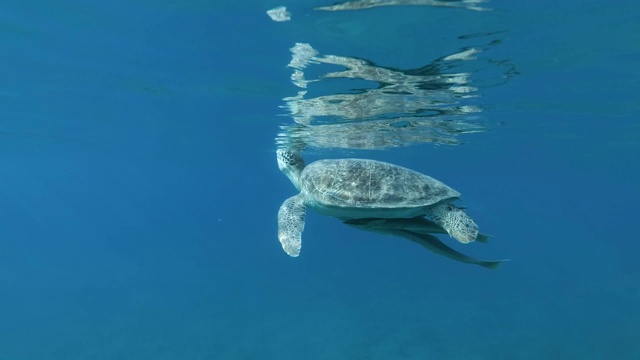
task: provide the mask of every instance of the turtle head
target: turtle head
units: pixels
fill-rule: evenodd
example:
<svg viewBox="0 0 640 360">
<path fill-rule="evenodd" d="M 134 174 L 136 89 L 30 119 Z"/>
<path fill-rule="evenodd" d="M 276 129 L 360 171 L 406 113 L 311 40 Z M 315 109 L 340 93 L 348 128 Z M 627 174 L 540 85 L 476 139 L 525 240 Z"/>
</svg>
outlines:
<svg viewBox="0 0 640 360">
<path fill-rule="evenodd" d="M 277 160 L 279 169 L 289 178 L 296 188 L 298 188 L 298 179 L 300 174 L 305 166 L 303 158 L 296 152 L 291 150 L 285 149 L 277 149 Z"/>
</svg>

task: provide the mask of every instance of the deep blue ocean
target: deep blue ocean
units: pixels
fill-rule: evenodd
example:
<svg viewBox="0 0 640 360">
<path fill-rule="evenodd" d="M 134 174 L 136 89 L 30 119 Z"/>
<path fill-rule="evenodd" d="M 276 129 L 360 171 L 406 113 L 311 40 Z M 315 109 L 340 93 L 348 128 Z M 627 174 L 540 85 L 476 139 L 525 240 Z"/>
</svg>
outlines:
<svg viewBox="0 0 640 360">
<path fill-rule="evenodd" d="M 640 359 L 640 5 L 634 1 L 422 1 L 422 5 L 365 7 L 361 1 L 346 3 L 360 9 L 342 10 L 331 0 L 246 1 L 184 0 L 80 1 L 4 0 L 0 7 L 0 360 L 151 359 L 494 359 Z M 362 158 L 386 161 L 430 175 L 462 193 L 459 203 L 491 240 L 462 245 L 446 235 L 438 235 L 442 243 L 477 259 L 508 260 L 495 271 L 454 261 L 401 238 L 355 229 L 334 218 L 308 210 L 300 257 L 288 257 L 278 241 L 277 212 L 283 201 L 299 192 L 277 167 L 276 147 L 297 147 L 307 162 L 328 158 Z M 285 5 L 291 20 L 275 22 L 266 11 Z"/>
</svg>

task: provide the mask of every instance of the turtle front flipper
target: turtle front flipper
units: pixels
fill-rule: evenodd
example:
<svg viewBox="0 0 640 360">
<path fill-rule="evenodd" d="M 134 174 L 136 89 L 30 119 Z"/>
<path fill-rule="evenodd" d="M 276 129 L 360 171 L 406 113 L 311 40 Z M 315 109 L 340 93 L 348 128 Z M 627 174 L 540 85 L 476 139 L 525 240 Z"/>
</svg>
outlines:
<svg viewBox="0 0 640 360">
<path fill-rule="evenodd" d="M 428 209 L 427 216 L 446 230 L 448 234 L 457 240 L 462 243 L 468 243 L 474 241 L 478 235 L 478 227 L 474 220 L 470 217 L 461 209 L 449 203 L 444 203 L 433 206 Z"/>
<path fill-rule="evenodd" d="M 279 210 L 278 215 L 278 238 L 285 252 L 292 257 L 296 257 L 299 255 L 301 247 L 301 236 L 304 229 L 306 211 L 303 198 L 301 195 L 296 195 L 284 201 Z"/>
<path fill-rule="evenodd" d="M 408 230 L 396 229 L 386 229 L 381 232 L 402 237 L 418 244 L 439 255 L 441 255 L 460 262 L 478 265 L 490 269 L 497 269 L 501 263 L 508 260 L 489 261 L 477 259 L 466 255 L 451 248 L 442 242 L 436 237 L 430 234 L 423 234 Z"/>
<path fill-rule="evenodd" d="M 417 234 L 448 234 L 446 230 L 443 227 L 432 221 L 421 217 L 416 217 L 412 218 L 368 218 L 350 219 L 343 221 L 345 224 L 364 230 L 373 231 L 377 231 L 389 229 L 396 230 L 405 230 L 413 232 Z M 493 236 L 485 234 L 478 233 L 475 240 L 482 243 L 487 243 Z"/>
</svg>

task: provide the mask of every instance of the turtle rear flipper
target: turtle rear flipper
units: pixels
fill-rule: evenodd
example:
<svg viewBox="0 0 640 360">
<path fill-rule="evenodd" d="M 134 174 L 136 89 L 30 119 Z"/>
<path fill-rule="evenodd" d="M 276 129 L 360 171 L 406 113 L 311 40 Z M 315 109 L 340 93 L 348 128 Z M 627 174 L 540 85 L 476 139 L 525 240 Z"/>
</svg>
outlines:
<svg viewBox="0 0 640 360">
<path fill-rule="evenodd" d="M 446 230 L 448 234 L 460 242 L 466 244 L 474 241 L 478 235 L 478 227 L 474 220 L 470 217 L 461 209 L 451 204 L 443 203 L 428 208 L 427 216 L 429 217 Z"/>
</svg>

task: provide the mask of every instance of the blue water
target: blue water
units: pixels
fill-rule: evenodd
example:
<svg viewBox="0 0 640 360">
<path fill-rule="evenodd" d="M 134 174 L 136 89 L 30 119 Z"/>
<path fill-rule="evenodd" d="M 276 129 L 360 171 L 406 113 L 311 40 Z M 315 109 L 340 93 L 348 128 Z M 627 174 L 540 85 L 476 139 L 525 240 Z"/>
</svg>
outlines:
<svg viewBox="0 0 640 360">
<path fill-rule="evenodd" d="M 154 1 L 64 2 L 4 0 L 0 22 L 0 359 L 605 359 L 640 359 L 640 271 L 637 218 L 640 213 L 640 66 L 640 5 L 633 1 L 510 2 L 495 1 L 479 4 L 493 11 L 427 6 L 393 6 L 354 11 L 316 12 L 313 7 L 331 5 L 332 1 Z M 278 242 L 276 216 L 280 203 L 297 192 L 276 166 L 275 151 L 281 127 L 295 123 L 283 100 L 302 90 L 291 83 L 291 49 L 297 43 L 308 43 L 321 54 L 362 59 L 385 69 L 416 69 L 470 47 L 483 48 L 475 60 L 458 64 L 443 73 L 469 72 L 474 97 L 455 100 L 482 110 L 461 118 L 483 127 L 483 132 L 459 134 L 457 146 L 418 140 L 386 148 L 307 147 L 306 158 L 364 157 L 392 162 L 434 176 L 463 193 L 462 203 L 484 232 L 494 236 L 488 244 L 455 244 L 447 235 L 439 238 L 458 250 L 482 259 L 512 259 L 496 271 L 451 261 L 406 240 L 364 232 L 315 213 L 307 213 L 302 253 L 297 259 L 286 256 Z M 369 81 L 340 79 L 308 85 L 312 97 L 377 87 Z M 289 22 L 272 22 L 265 11 L 285 4 L 293 16 Z M 341 68 L 308 67 L 310 79 Z"/>
</svg>

